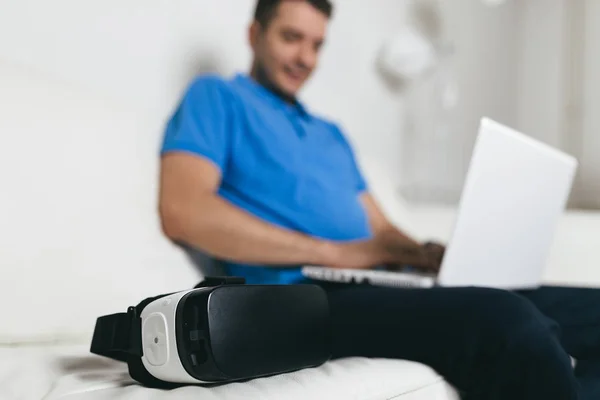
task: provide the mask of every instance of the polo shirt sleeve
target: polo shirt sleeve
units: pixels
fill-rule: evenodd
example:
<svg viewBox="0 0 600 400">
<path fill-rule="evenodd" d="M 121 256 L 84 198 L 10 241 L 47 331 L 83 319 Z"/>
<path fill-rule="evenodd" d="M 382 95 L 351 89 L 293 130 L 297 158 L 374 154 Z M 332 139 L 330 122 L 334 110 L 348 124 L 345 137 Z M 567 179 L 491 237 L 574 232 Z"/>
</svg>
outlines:
<svg viewBox="0 0 600 400">
<path fill-rule="evenodd" d="M 219 78 L 210 76 L 198 78 L 189 86 L 166 126 L 160 155 L 175 151 L 193 153 L 211 161 L 223 171 L 229 152 L 229 145 L 231 138 L 231 129 L 229 124 L 232 119 L 231 102 L 230 95 L 225 82 Z"/>
</svg>

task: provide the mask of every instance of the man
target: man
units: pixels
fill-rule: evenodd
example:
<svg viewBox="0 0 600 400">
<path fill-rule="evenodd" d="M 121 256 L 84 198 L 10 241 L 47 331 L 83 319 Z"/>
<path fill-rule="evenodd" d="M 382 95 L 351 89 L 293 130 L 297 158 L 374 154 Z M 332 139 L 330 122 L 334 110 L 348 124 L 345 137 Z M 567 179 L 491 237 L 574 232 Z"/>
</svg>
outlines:
<svg viewBox="0 0 600 400">
<path fill-rule="evenodd" d="M 211 75 L 198 78 L 190 86 L 167 126 L 162 151 L 160 211 L 164 232 L 173 240 L 200 251 L 223 263 L 228 274 L 245 277 L 248 283 L 304 283 L 299 266 L 309 264 L 343 268 L 371 268 L 384 265 L 410 264 L 427 269 L 437 269 L 442 255 L 439 246 L 423 246 L 390 224 L 373 199 L 342 131 L 333 123 L 314 116 L 295 98 L 315 68 L 333 6 L 327 0 L 259 0 L 249 36 L 254 58 L 250 75 L 239 74 L 230 80 Z M 516 293 L 482 288 L 444 288 L 408 290 L 325 284 L 332 311 L 334 357 L 361 356 L 409 359 L 430 365 L 469 399 L 600 399 L 600 291 L 579 289 L 550 288 Z M 569 354 L 579 361 L 573 370 Z"/>
</svg>

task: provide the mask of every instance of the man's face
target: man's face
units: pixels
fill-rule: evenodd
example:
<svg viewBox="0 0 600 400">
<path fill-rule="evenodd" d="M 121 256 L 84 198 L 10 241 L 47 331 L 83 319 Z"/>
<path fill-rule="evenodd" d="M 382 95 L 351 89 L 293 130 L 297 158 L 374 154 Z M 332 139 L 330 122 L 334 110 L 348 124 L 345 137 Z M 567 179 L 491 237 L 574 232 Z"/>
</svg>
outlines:
<svg viewBox="0 0 600 400">
<path fill-rule="evenodd" d="M 328 21 L 328 17 L 307 2 L 286 0 L 280 3 L 274 16 L 265 29 L 258 24 L 254 23 L 251 29 L 251 42 L 254 53 L 256 66 L 270 83 L 287 95 L 294 97 L 316 67 L 320 48 L 323 44 Z"/>
</svg>

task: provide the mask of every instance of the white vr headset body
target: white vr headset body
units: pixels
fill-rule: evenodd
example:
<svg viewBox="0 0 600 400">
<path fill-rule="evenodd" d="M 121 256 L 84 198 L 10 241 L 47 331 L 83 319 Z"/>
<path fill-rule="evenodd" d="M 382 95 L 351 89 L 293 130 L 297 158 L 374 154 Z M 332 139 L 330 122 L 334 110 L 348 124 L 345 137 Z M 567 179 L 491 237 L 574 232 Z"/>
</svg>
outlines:
<svg viewBox="0 0 600 400">
<path fill-rule="evenodd" d="M 245 285 L 242 278 L 208 278 L 193 289 L 161 295 L 144 300 L 134 307 L 129 307 L 127 312 L 102 316 L 97 320 L 90 352 L 126 362 L 131 377 L 149 387 L 168 388 L 192 384 L 204 385 L 247 380 L 321 365 L 329 359 L 331 354 L 328 299 L 325 291 L 317 285 Z"/>
</svg>

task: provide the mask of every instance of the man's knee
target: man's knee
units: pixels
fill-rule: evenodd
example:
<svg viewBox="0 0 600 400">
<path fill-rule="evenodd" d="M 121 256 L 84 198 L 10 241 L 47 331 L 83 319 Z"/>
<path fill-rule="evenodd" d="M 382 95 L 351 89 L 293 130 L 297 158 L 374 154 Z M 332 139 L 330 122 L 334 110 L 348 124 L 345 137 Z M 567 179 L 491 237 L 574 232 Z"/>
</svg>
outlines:
<svg viewBox="0 0 600 400">
<path fill-rule="evenodd" d="M 550 362 L 561 368 L 565 365 L 571 365 L 571 360 L 562 348 L 558 339 L 559 328 L 556 323 L 545 316 L 528 300 L 514 293 L 506 291 L 485 289 L 479 292 L 480 303 L 486 311 L 482 318 L 483 322 L 480 327 L 480 333 L 489 350 L 494 348 L 505 358 L 511 358 L 514 362 L 539 363 Z"/>
<path fill-rule="evenodd" d="M 475 354 L 482 361 L 491 362 L 504 373 L 508 370 L 525 374 L 534 370 L 538 373 L 550 379 L 559 379 L 564 385 L 557 385 L 567 391 L 572 390 L 572 366 L 571 359 L 561 345 L 558 336 L 558 324 L 546 317 L 528 300 L 512 292 L 493 290 L 482 290 L 475 297 L 481 299 L 477 309 L 489 311 L 479 316 L 481 325 L 478 329 L 478 340 L 479 346 Z"/>
<path fill-rule="evenodd" d="M 543 315 L 530 301 L 512 292 L 503 290 L 479 288 L 473 288 L 471 297 L 472 305 L 465 318 L 469 318 L 469 313 L 473 313 L 473 322 L 480 333 L 489 339 L 504 345 L 511 343 L 525 345 L 530 341 L 533 345 L 540 336 L 551 337 L 557 335 L 559 327 L 556 323 Z"/>
</svg>

